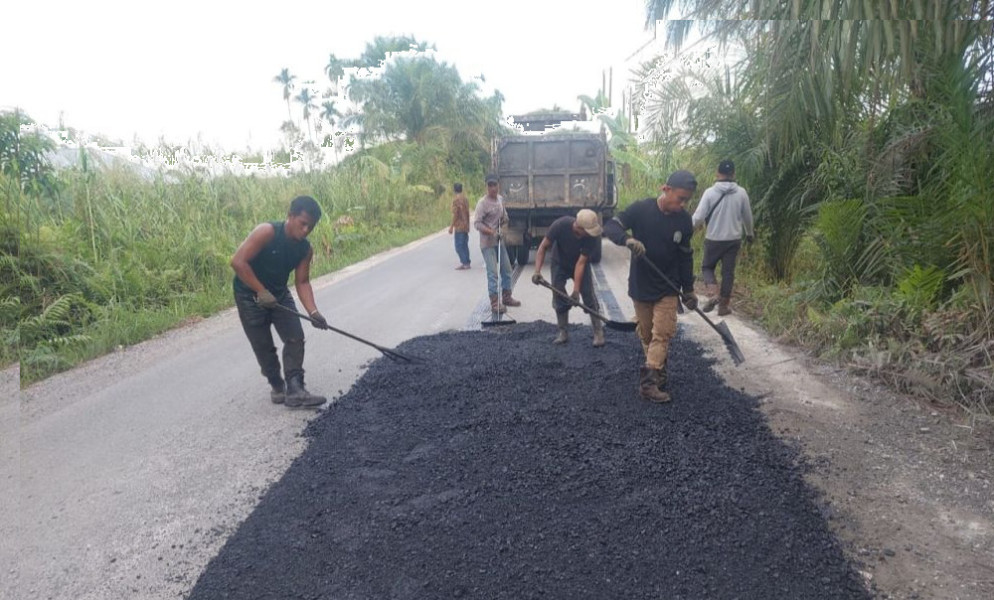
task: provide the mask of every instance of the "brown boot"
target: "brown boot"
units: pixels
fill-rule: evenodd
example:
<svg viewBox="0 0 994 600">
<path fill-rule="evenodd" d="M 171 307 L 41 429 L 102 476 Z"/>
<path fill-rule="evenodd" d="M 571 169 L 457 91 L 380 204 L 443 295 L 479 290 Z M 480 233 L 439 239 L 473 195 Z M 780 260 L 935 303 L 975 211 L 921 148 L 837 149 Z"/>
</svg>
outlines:
<svg viewBox="0 0 994 600">
<path fill-rule="evenodd" d="M 512 307 L 516 307 L 521 305 L 521 302 L 513 298 L 510 290 L 503 290 L 502 295 L 502 301 L 504 305 Z"/>
<path fill-rule="evenodd" d="M 491 294 L 490 299 L 491 309 L 493 313 L 502 314 L 506 313 L 506 308 L 503 304 L 499 304 L 498 300 L 498 296 L 495 294 Z"/>
<path fill-rule="evenodd" d="M 660 370 L 652 369 L 643 365 L 640 369 L 639 394 L 644 399 L 656 403 L 668 403 L 671 399 L 668 393 L 659 389 L 660 375 Z"/>
<path fill-rule="evenodd" d="M 723 297 L 719 299 L 717 312 L 718 316 L 723 316 L 731 314 L 730 303 L 730 298 Z"/>
<path fill-rule="evenodd" d="M 593 347 L 601 347 L 605 345 L 604 330 L 604 323 L 599 318 L 591 316 L 591 324 L 593 331 L 593 339 L 592 343 Z"/>
</svg>

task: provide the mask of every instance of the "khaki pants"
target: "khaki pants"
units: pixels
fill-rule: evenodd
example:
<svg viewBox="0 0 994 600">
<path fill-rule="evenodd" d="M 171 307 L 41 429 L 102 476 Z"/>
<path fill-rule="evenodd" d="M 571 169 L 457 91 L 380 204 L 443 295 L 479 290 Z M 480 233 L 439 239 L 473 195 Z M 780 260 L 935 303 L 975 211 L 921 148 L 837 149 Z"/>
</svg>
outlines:
<svg viewBox="0 0 994 600">
<path fill-rule="evenodd" d="M 645 366 L 651 369 L 661 369 L 665 363 L 668 353 L 669 342 L 676 332 L 678 304 L 679 300 L 677 296 L 666 296 L 654 303 L 648 302 L 633 301 L 637 320 L 637 333 L 641 341 L 646 358 Z"/>
</svg>

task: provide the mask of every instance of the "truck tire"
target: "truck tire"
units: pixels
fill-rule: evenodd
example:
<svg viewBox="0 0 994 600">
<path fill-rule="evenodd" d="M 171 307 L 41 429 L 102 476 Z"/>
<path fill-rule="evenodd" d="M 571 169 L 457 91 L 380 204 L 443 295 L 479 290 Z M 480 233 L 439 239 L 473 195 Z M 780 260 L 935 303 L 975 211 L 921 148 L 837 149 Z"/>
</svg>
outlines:
<svg viewBox="0 0 994 600">
<path fill-rule="evenodd" d="M 596 264 L 600 262 L 602 258 L 602 246 L 603 240 L 601 237 L 596 245 L 594 250 L 591 254 L 590 259 L 589 259 L 591 263 Z"/>
</svg>

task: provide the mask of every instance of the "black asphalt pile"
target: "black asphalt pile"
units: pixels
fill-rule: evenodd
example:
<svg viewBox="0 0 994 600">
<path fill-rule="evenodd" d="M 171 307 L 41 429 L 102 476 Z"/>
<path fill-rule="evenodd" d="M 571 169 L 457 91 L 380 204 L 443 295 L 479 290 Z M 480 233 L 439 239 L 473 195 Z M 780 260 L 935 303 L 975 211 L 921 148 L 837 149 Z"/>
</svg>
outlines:
<svg viewBox="0 0 994 600">
<path fill-rule="evenodd" d="M 670 357 L 671 405 L 654 405 L 638 399 L 635 389 L 641 350 L 634 334 L 609 333 L 606 348 L 591 348 L 589 327 L 573 326 L 569 345 L 553 347 L 554 327 L 546 323 L 521 324 L 479 332 L 449 333 L 411 340 L 397 350 L 426 359 L 423 365 L 403 365 L 378 358 L 351 390 L 308 426 L 309 448 L 271 489 L 202 575 L 189 598 L 328 599 L 500 598 L 613 599 L 814 599 L 871 597 L 828 529 L 814 492 L 804 483 L 798 454 L 769 431 L 754 399 L 722 385 L 699 347 L 682 337 L 675 341 Z"/>
</svg>

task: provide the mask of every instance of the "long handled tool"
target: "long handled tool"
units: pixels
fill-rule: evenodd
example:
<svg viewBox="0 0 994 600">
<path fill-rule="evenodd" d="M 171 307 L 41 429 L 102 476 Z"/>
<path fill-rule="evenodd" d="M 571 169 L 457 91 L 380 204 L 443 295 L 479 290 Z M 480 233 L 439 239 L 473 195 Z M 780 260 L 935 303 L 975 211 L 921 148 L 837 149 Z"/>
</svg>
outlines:
<svg viewBox="0 0 994 600">
<path fill-rule="evenodd" d="M 511 318 L 503 318 L 502 306 L 501 304 L 503 295 L 502 284 L 502 264 L 501 241 L 500 220 L 498 220 L 497 235 L 497 255 L 496 259 L 497 277 L 497 311 L 493 312 L 491 321 L 482 321 L 480 326 L 487 327 L 516 324 L 515 320 Z"/>
<path fill-rule="evenodd" d="M 582 304 L 560 290 L 554 287 L 543 279 L 537 282 L 540 285 L 547 288 L 570 304 L 579 308 L 588 314 L 604 322 L 605 326 L 613 330 L 629 332 L 636 330 L 637 323 L 629 321 L 625 322 L 612 321 L 605 316 Z"/>
<path fill-rule="evenodd" d="M 694 310 L 722 337 L 736 367 L 745 361 L 745 357 L 735 341 L 726 323 L 722 321 L 716 324 L 709 319 L 699 308 L 695 307 Z M 684 302 L 684 296 L 670 278 L 668 277 L 643 254 L 640 258 L 650 267 L 652 271 L 666 282 L 679 295 L 681 302 Z"/>
<path fill-rule="evenodd" d="M 319 328 L 330 330 L 372 347 L 378 350 L 385 356 L 391 360 L 410 363 L 419 361 L 417 359 L 407 356 L 390 349 L 381 346 L 330 325 L 324 325 Z M 307 315 L 300 313 L 277 303 L 277 308 L 311 322 L 315 323 L 314 319 Z"/>
</svg>

